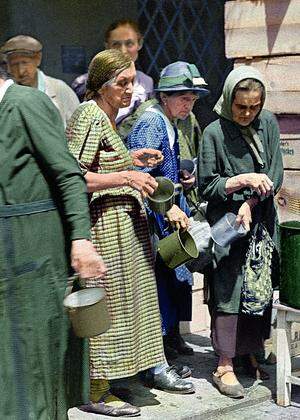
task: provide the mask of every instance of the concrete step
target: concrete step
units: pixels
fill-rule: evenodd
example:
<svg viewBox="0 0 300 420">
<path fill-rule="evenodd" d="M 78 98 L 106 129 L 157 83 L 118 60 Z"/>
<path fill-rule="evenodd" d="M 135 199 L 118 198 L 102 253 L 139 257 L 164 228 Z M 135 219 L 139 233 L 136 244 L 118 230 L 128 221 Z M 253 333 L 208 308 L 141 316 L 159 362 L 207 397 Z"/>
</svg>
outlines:
<svg viewBox="0 0 300 420">
<path fill-rule="evenodd" d="M 158 420 L 211 419 L 222 414 L 226 414 L 270 400 L 274 389 L 275 371 L 274 366 L 266 366 L 266 370 L 271 374 L 271 380 L 264 382 L 254 381 L 242 375 L 238 372 L 239 379 L 246 389 L 246 395 L 244 399 L 234 400 L 222 395 L 219 392 L 211 383 L 211 374 L 215 368 L 217 359 L 210 345 L 209 332 L 206 331 L 195 334 L 190 334 L 185 336 L 187 342 L 193 347 L 195 352 L 194 356 L 187 356 L 176 359 L 176 364 L 188 364 L 192 369 L 192 377 L 191 379 L 195 386 L 196 392 L 190 395 L 186 395 L 172 394 L 149 388 L 143 386 L 137 377 L 116 381 L 115 385 L 125 388 L 128 392 L 128 396 L 127 401 L 141 408 L 140 420 Z M 70 420 L 96 420 L 99 416 L 82 412 L 76 408 L 71 408 L 68 413 Z M 103 419 L 112 417 L 105 416 L 101 416 Z"/>
</svg>

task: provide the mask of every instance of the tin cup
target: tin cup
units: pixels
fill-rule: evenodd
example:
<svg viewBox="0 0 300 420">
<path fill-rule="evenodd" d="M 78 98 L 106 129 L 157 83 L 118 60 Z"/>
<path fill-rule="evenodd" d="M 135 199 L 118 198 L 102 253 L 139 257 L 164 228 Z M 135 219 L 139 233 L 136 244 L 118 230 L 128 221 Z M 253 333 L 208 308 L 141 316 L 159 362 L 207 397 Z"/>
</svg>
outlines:
<svg viewBox="0 0 300 420">
<path fill-rule="evenodd" d="M 196 166 L 194 160 L 187 159 L 183 159 L 181 160 L 180 161 L 180 171 L 185 171 L 189 173 L 190 175 L 194 175 L 195 174 Z"/>
<path fill-rule="evenodd" d="M 226 213 L 222 218 L 211 227 L 211 236 L 214 242 L 218 245 L 222 247 L 226 247 L 238 239 L 245 236 L 247 233 L 247 231 L 242 224 L 238 225 L 236 222 L 236 218 L 237 216 L 233 213 Z"/>
<path fill-rule="evenodd" d="M 158 213 L 165 215 L 167 211 L 171 209 L 171 208 L 175 202 L 175 196 L 182 191 L 182 184 L 175 184 L 169 179 L 165 177 L 156 177 L 155 179 L 159 185 L 152 195 L 147 197 L 147 202 L 150 209 Z"/>
</svg>

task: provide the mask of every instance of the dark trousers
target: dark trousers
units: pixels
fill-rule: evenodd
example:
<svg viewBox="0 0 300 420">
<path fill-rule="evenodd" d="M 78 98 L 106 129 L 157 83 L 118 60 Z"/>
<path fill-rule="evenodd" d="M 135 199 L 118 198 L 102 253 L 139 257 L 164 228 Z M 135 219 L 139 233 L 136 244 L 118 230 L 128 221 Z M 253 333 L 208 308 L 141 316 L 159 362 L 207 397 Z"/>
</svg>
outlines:
<svg viewBox="0 0 300 420">
<path fill-rule="evenodd" d="M 211 332 L 212 344 L 215 351 L 219 356 L 224 356 L 230 358 L 240 355 L 244 355 L 252 353 L 256 353 L 264 350 L 264 340 L 268 338 L 270 333 L 271 309 L 271 304 L 262 316 L 253 316 L 242 314 L 229 314 L 221 312 L 212 311 L 211 316 Z"/>
</svg>

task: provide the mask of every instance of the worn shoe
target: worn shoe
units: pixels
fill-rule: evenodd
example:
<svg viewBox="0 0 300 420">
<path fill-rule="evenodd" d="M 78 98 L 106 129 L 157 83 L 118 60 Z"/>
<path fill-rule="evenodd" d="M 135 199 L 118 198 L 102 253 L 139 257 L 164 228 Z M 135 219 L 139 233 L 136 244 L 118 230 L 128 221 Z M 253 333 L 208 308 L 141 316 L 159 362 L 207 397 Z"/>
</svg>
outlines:
<svg viewBox="0 0 300 420">
<path fill-rule="evenodd" d="M 183 379 L 190 377 L 192 373 L 191 369 L 187 366 L 185 365 L 174 365 L 174 367 L 178 375 Z"/>
<path fill-rule="evenodd" d="M 113 407 L 102 402 L 95 403 L 91 402 L 88 404 L 77 407 L 82 411 L 90 413 L 110 416 L 117 417 L 134 417 L 140 415 L 140 408 L 134 406 L 128 403 L 124 403 L 124 405 L 120 407 Z"/>
<path fill-rule="evenodd" d="M 261 367 L 258 363 L 255 363 L 255 367 L 251 362 L 250 357 L 244 357 L 242 363 L 243 368 L 246 374 L 250 377 L 254 379 L 267 380 L 269 380 L 270 377 L 268 373 L 263 369 Z"/>
<path fill-rule="evenodd" d="M 214 383 L 221 393 L 229 397 L 234 398 L 243 398 L 245 395 L 245 390 L 243 386 L 239 383 L 232 385 L 225 384 L 222 380 L 223 376 L 229 373 L 234 373 L 231 371 L 227 371 L 220 373 L 217 371 L 213 373 L 212 378 Z"/>
<path fill-rule="evenodd" d="M 159 374 L 153 375 L 151 379 L 146 385 L 151 387 L 172 393 L 187 394 L 192 393 L 195 391 L 193 383 L 181 378 L 178 374 L 175 366 L 170 366 L 163 371 Z"/>
</svg>

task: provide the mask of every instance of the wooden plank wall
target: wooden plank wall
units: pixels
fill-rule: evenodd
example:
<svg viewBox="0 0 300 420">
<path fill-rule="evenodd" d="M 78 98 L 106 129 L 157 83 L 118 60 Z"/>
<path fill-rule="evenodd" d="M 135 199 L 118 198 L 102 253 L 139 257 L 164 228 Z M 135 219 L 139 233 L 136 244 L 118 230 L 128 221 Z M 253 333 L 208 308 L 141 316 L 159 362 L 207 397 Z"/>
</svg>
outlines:
<svg viewBox="0 0 300 420">
<path fill-rule="evenodd" d="M 243 65 L 249 65 L 254 67 L 262 73 L 266 82 L 267 93 L 265 107 L 269 110 L 277 114 L 283 113 L 296 114 L 300 112 L 300 55 L 296 56 L 288 56 L 246 59 L 237 59 L 235 62 L 235 67 Z M 300 7 L 300 0 L 299 2 L 299 9 Z"/>
<path fill-rule="evenodd" d="M 281 189 L 277 195 L 276 198 L 278 209 L 279 218 L 280 222 L 294 220 L 300 221 L 300 172 L 298 169 L 297 171 L 285 170 L 284 181 Z"/>
<path fill-rule="evenodd" d="M 269 0 L 245 1 L 238 0 L 234 1 L 227 1 L 225 5 L 225 39 L 226 55 L 228 58 L 249 57 L 300 54 L 300 13 L 299 0 Z"/>
</svg>

